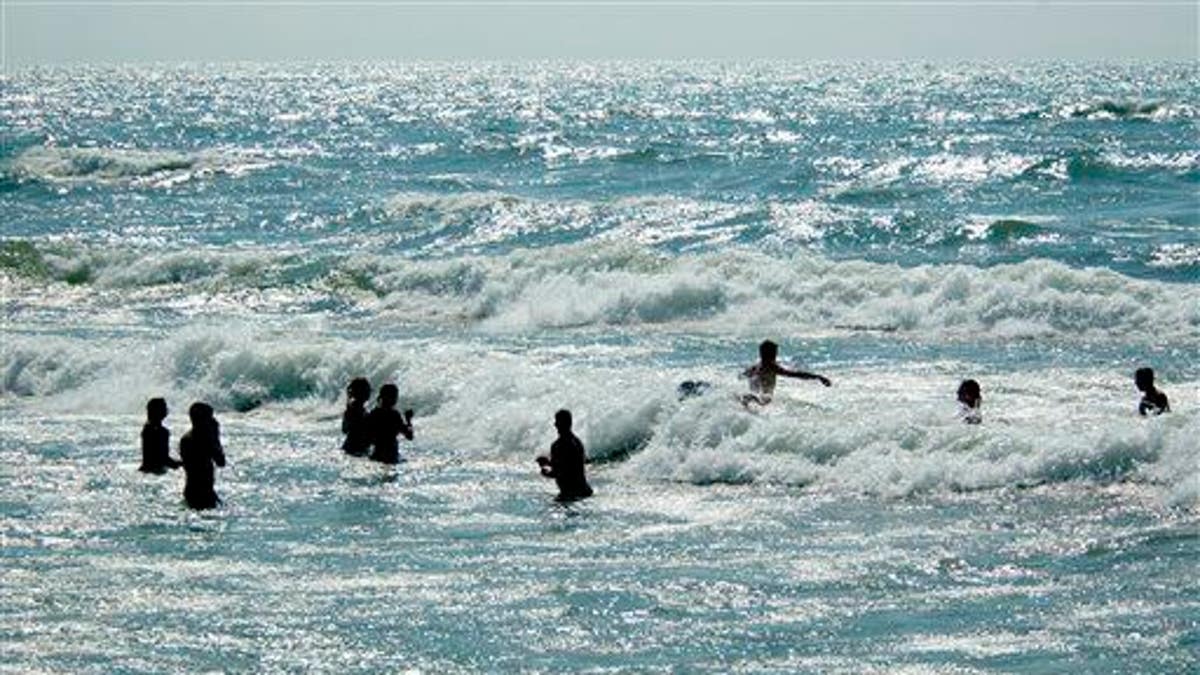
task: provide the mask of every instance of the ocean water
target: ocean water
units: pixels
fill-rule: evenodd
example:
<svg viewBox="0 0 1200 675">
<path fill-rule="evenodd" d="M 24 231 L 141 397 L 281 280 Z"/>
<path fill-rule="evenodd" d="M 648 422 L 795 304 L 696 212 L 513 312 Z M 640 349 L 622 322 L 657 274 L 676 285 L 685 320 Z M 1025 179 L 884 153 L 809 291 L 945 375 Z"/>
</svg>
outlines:
<svg viewBox="0 0 1200 675">
<path fill-rule="evenodd" d="M 1200 660 L 1200 67 L 1187 64 L 822 64 L 647 63 L 239 65 L 25 68 L 0 79 L 0 303 L 0 670 L 15 672 L 306 671 L 532 672 L 1197 672 Z M 168 398 L 173 442 L 187 429 L 186 406 L 201 399 L 216 407 L 230 466 L 217 474 L 225 507 L 199 516 L 181 506 L 182 475 L 139 475 L 138 434 L 148 397 Z M 394 469 L 344 456 L 338 449 L 343 386 L 354 376 L 397 382 L 418 434 Z M 553 441 L 553 411 L 572 409 L 597 496 L 563 508 L 532 460 Z M 734 401 L 761 339 L 777 340 L 784 361 L 831 377 L 833 387 L 784 379 L 770 408 L 750 413 Z M 1175 411 L 1141 420 L 1131 373 L 1153 365 Z M 953 392 L 968 376 L 983 384 L 984 425 L 957 422 Z M 712 382 L 708 395 L 678 402 L 674 386 L 690 378 Z"/>
</svg>

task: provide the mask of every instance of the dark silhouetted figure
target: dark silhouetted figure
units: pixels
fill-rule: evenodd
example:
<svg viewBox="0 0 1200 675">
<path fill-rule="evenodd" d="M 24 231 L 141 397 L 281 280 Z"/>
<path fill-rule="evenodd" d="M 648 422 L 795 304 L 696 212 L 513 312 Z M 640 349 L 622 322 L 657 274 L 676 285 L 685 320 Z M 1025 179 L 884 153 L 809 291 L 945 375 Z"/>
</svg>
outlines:
<svg viewBox="0 0 1200 675">
<path fill-rule="evenodd" d="M 711 384 L 705 381 L 699 381 L 687 380 L 679 384 L 676 390 L 677 399 L 680 401 L 690 398 L 701 396 L 709 391 Z"/>
<path fill-rule="evenodd" d="M 957 391 L 958 415 L 964 423 L 974 425 L 982 423 L 981 405 L 982 401 L 980 384 L 975 379 L 966 379 L 960 384 Z"/>
<path fill-rule="evenodd" d="M 1138 411 L 1141 416 L 1158 415 L 1170 411 L 1168 399 L 1165 393 L 1155 387 L 1154 379 L 1155 377 L 1153 369 L 1148 367 L 1138 368 L 1135 374 L 1135 387 L 1144 394 L 1138 406 Z"/>
<path fill-rule="evenodd" d="M 347 387 L 347 405 L 343 416 L 341 428 L 345 436 L 342 448 L 348 455 L 363 456 L 368 453 L 372 441 L 370 428 L 367 422 L 368 413 L 366 407 L 371 395 L 371 387 L 368 379 L 359 377 L 352 380 Z"/>
<path fill-rule="evenodd" d="M 814 379 L 819 381 L 826 387 L 831 386 L 831 381 L 826 377 L 816 374 L 785 368 L 777 363 L 778 351 L 778 345 L 772 341 L 766 340 L 761 343 L 759 349 L 760 361 L 744 371 L 742 376 L 750 379 L 751 393 L 741 397 L 741 401 L 744 406 L 753 403 L 764 406 L 771 402 L 776 385 L 776 375 L 801 379 Z"/>
<path fill-rule="evenodd" d="M 398 387 L 394 384 L 385 384 L 380 389 L 378 403 L 368 416 L 367 421 L 374 448 L 370 456 L 373 460 L 388 464 L 397 464 L 400 460 L 398 448 L 398 436 L 402 435 L 409 440 L 413 440 L 413 430 L 411 425 L 413 410 L 406 410 L 403 416 L 395 408 L 398 398 Z"/>
<path fill-rule="evenodd" d="M 146 405 L 147 421 L 141 432 L 142 461 L 139 471 L 157 474 L 163 474 L 169 469 L 178 468 L 182 464 L 169 456 L 170 438 L 170 431 L 163 426 L 163 422 L 168 415 L 168 407 L 164 398 L 151 398 Z"/>
<path fill-rule="evenodd" d="M 198 510 L 216 508 L 221 502 L 214 489 L 215 467 L 225 467 L 226 461 L 220 441 L 219 423 L 214 418 L 212 407 L 207 404 L 196 402 L 188 409 L 192 427 L 180 440 L 180 456 L 186 475 L 184 497 L 189 507 Z"/>
<path fill-rule="evenodd" d="M 552 444 L 549 457 L 541 456 L 536 458 L 543 476 L 555 479 L 559 490 L 556 500 L 562 502 L 578 500 L 592 496 L 593 491 L 587 482 L 584 469 L 586 455 L 583 443 L 571 432 L 572 422 L 571 412 L 559 409 L 555 416 L 555 426 L 559 435 L 558 439 Z"/>
</svg>

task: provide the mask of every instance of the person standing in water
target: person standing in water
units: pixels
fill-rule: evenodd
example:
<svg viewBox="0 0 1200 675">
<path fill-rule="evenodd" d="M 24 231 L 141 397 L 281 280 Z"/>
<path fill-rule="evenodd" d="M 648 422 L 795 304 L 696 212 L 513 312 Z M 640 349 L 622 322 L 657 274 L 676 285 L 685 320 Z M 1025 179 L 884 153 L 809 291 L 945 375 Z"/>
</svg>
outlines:
<svg viewBox="0 0 1200 675">
<path fill-rule="evenodd" d="M 181 466 L 180 462 L 170 457 L 169 453 L 170 441 L 170 431 L 163 426 L 163 422 L 168 415 L 168 407 L 164 398 L 151 398 L 146 405 L 147 420 L 141 432 L 142 461 L 139 471 L 147 473 L 162 474 L 169 469 L 175 469 Z"/>
<path fill-rule="evenodd" d="M 819 381 L 826 387 L 831 386 L 831 380 L 821 375 L 786 368 L 778 364 L 778 344 L 766 339 L 759 346 L 760 361 L 745 370 L 742 375 L 750 380 L 751 393 L 741 397 L 741 401 L 744 406 L 754 403 L 764 406 L 771 402 L 775 388 L 777 375 L 800 379 L 814 379 Z"/>
<path fill-rule="evenodd" d="M 366 407 L 371 395 L 371 387 L 369 381 L 365 378 L 360 377 L 352 380 L 347 387 L 347 405 L 343 415 L 341 430 L 346 435 L 341 448 L 348 454 L 355 456 L 365 456 L 369 450 L 372 442 L 370 427 L 367 422 L 368 414 Z"/>
<path fill-rule="evenodd" d="M 1138 413 L 1142 416 L 1152 415 L 1156 416 L 1170 411 L 1169 401 L 1165 393 L 1155 387 L 1155 375 L 1153 369 L 1148 367 L 1138 368 L 1135 374 L 1135 386 L 1144 395 L 1138 405 Z"/>
<path fill-rule="evenodd" d="M 593 491 L 586 479 L 584 468 L 586 456 L 583 444 L 572 432 L 572 414 L 566 409 L 557 411 L 555 418 L 555 426 L 559 437 L 551 446 L 549 457 L 541 456 L 536 458 L 542 476 L 555 479 L 559 490 L 556 501 L 565 502 L 586 498 L 592 496 Z"/>
<path fill-rule="evenodd" d="M 385 384 L 380 388 L 378 404 L 367 417 L 367 424 L 374 446 L 370 459 L 387 464 L 397 464 L 400 460 L 398 449 L 398 436 L 402 435 L 410 442 L 414 437 L 412 425 L 413 410 L 406 410 L 403 415 L 395 409 L 398 399 L 398 387 L 394 384 Z"/>
<path fill-rule="evenodd" d="M 222 502 L 214 490 L 215 472 L 214 467 L 224 467 L 226 462 L 220 440 L 219 425 L 213 414 L 213 408 L 206 403 L 196 402 L 189 409 L 189 416 L 193 427 L 180 439 L 180 456 L 186 476 L 184 497 L 189 507 L 196 510 L 213 509 Z"/>
<path fill-rule="evenodd" d="M 972 378 L 962 381 L 957 391 L 958 415 L 964 424 L 976 425 L 982 423 L 981 403 L 982 401 L 980 384 Z"/>
</svg>

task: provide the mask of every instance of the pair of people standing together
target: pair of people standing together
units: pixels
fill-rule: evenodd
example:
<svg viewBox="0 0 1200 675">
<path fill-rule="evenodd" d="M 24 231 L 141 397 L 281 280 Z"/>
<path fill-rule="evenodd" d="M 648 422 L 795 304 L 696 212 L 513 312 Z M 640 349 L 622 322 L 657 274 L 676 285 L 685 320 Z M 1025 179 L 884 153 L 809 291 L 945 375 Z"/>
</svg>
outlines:
<svg viewBox="0 0 1200 675">
<path fill-rule="evenodd" d="M 143 459 L 139 470 L 148 473 L 162 474 L 170 469 L 183 468 L 186 476 L 184 491 L 184 498 L 190 508 L 200 510 L 215 508 L 222 502 L 214 490 L 215 467 L 224 467 L 226 463 L 220 439 L 220 426 L 215 418 L 213 408 L 206 403 L 196 402 L 188 409 L 192 427 L 180 440 L 180 461 L 169 456 L 170 432 L 163 424 L 169 412 L 165 398 L 152 398 L 147 403 L 147 421 L 141 433 Z"/>
<path fill-rule="evenodd" d="M 377 406 L 368 413 L 366 407 L 371 395 L 371 386 L 368 380 L 360 377 L 351 381 L 347 388 L 347 405 L 342 422 L 342 431 L 346 436 L 341 448 L 348 454 L 355 456 L 368 456 L 373 460 L 388 464 L 396 464 L 400 462 L 398 439 L 401 434 L 408 440 L 413 440 L 412 410 L 407 410 L 402 414 L 395 409 L 398 399 L 398 387 L 394 384 L 386 384 L 381 387 Z"/>
</svg>

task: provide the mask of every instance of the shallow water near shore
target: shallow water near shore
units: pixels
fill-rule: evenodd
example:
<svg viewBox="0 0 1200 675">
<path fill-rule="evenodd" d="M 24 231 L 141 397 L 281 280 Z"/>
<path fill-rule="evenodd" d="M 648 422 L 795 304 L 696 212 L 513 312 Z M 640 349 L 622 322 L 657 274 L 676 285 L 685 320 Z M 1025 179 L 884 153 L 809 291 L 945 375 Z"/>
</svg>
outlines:
<svg viewBox="0 0 1200 675">
<path fill-rule="evenodd" d="M 876 672 L 1189 672 L 1200 667 L 1200 361 L 1200 154 L 1196 65 L 652 64 L 43 67 L 8 73 L 0 103 L 0 297 L 5 316 L 0 354 L 0 670 L 93 672 L 178 670 Z M 189 402 L 214 404 L 230 465 L 217 473 L 223 508 L 198 515 L 181 506 L 182 475 L 146 476 L 136 472 L 144 402 L 154 395 L 168 398 L 173 445 L 186 430 Z M 348 457 L 338 450 L 344 386 L 354 376 L 397 382 L 418 434 L 397 468 Z M 563 507 L 533 461 L 552 442 L 554 410 L 572 409 L 597 496 Z M 768 409 L 744 410 L 742 372 L 765 337 L 779 342 L 784 362 L 831 377 L 833 385 L 785 379 Z M 1151 364 L 1174 412 L 1139 419 L 1132 371 Z M 954 389 L 968 376 L 982 382 L 984 424 L 966 427 L 954 417 Z M 674 389 L 684 379 L 712 383 L 706 395 L 679 401 Z"/>
<path fill-rule="evenodd" d="M 782 485 L 699 485 L 632 480 L 613 464 L 593 467 L 597 498 L 565 507 L 551 502 L 546 484 L 530 478 L 530 463 L 474 460 L 462 456 L 416 457 L 394 469 L 338 455 L 316 428 L 282 432 L 258 421 L 237 421 L 225 428 L 236 463 L 221 476 L 226 508 L 199 516 L 179 507 L 179 476 L 142 477 L 131 462 L 110 463 L 114 447 L 68 457 L 40 438 L 16 439 L 30 454 L 5 449 L 16 470 L 5 501 L 6 639 L 16 660 L 34 669 L 281 669 L 557 670 L 562 669 L 854 671 L 1105 668 L 1118 661 L 1137 671 L 1183 672 L 1195 665 L 1196 609 L 1194 562 L 1200 529 L 1194 517 L 1162 506 L 1154 489 L 1125 482 L 1098 485 L 1075 482 L 885 499 Z M 74 423 L 115 444 L 133 418 Z"/>
</svg>

